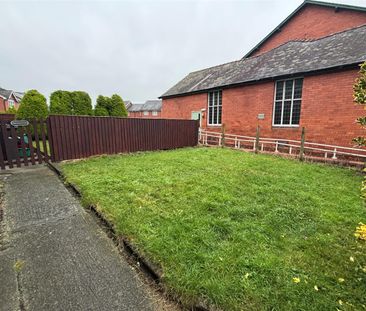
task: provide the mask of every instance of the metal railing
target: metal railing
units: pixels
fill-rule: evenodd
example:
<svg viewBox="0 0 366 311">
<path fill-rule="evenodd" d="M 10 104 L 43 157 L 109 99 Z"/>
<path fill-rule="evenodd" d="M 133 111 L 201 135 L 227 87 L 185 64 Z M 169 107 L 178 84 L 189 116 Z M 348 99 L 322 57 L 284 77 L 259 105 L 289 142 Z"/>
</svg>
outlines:
<svg viewBox="0 0 366 311">
<path fill-rule="evenodd" d="M 355 161 L 362 162 L 366 160 L 366 149 L 356 148 L 311 142 L 281 138 L 274 138 L 250 136 L 238 135 L 219 132 L 208 131 L 201 129 L 199 131 L 199 143 L 202 145 L 208 145 L 229 146 L 238 149 L 243 149 L 257 151 L 279 153 L 284 153 L 295 156 L 302 156 L 300 152 L 303 152 L 303 156 L 314 157 L 321 157 L 325 159 L 330 159 L 335 160 L 340 159 L 348 161 Z"/>
</svg>

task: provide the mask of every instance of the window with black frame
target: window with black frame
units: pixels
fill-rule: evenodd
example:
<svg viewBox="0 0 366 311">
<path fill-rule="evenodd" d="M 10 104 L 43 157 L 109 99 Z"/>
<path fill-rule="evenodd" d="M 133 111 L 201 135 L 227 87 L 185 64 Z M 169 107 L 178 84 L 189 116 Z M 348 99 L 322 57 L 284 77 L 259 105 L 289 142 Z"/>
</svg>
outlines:
<svg viewBox="0 0 366 311">
<path fill-rule="evenodd" d="M 213 91 L 208 93 L 208 125 L 221 125 L 222 113 L 222 91 L 220 90 L 218 91 Z"/>
<path fill-rule="evenodd" d="M 276 82 L 273 121 L 273 126 L 298 126 L 300 122 L 301 105 L 302 97 L 302 92 L 303 80 L 301 77 L 296 79 L 282 80 Z"/>
</svg>

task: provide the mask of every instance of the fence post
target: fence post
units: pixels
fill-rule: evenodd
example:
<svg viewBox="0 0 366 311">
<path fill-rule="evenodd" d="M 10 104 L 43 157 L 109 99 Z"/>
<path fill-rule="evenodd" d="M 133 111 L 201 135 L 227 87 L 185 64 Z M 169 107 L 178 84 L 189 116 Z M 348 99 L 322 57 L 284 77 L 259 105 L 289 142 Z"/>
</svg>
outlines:
<svg viewBox="0 0 366 311">
<path fill-rule="evenodd" d="M 332 159 L 337 159 L 336 152 L 337 154 L 337 148 L 334 148 Z"/>
<path fill-rule="evenodd" d="M 221 147 L 225 147 L 225 124 L 222 124 L 221 131 Z"/>
<path fill-rule="evenodd" d="M 51 124 L 50 116 L 46 118 L 47 134 L 49 145 L 50 157 L 52 162 L 55 162 L 55 155 L 53 141 L 53 136 Z"/>
<path fill-rule="evenodd" d="M 300 155 L 300 161 L 303 161 L 304 159 L 304 152 L 305 136 L 305 127 L 302 127 L 301 140 L 300 153 L 299 157 Z"/>
<path fill-rule="evenodd" d="M 258 153 L 259 151 L 259 140 L 260 130 L 260 126 L 258 125 L 256 130 L 256 134 L 255 147 L 255 153 Z"/>
<path fill-rule="evenodd" d="M 200 127 L 198 127 L 198 138 L 197 145 L 199 145 L 201 140 L 202 140 L 202 135 L 201 131 L 202 131 Z"/>
</svg>

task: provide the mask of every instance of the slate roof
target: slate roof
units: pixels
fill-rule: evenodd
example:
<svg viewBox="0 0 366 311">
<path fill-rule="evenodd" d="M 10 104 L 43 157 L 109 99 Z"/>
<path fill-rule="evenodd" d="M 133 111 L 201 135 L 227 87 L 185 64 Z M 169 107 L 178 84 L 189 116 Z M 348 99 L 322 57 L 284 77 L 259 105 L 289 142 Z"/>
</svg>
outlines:
<svg viewBox="0 0 366 311">
<path fill-rule="evenodd" d="M 144 104 L 133 104 L 133 103 L 126 109 L 130 112 L 138 112 L 143 110 L 141 109 Z"/>
<path fill-rule="evenodd" d="M 0 95 L 6 99 L 10 99 L 9 98 L 12 93 L 12 92 L 11 90 L 7 90 L 2 88 L 0 88 Z"/>
<path fill-rule="evenodd" d="M 0 96 L 6 99 L 9 99 L 11 95 L 12 93 L 18 102 L 22 99 L 22 98 L 24 95 L 24 93 L 20 92 L 18 92 L 1 88 L 0 89 Z"/>
<path fill-rule="evenodd" d="M 16 92 L 15 90 L 13 93 L 17 100 L 20 101 L 23 97 L 25 93 L 21 92 Z"/>
<path fill-rule="evenodd" d="M 149 111 L 161 111 L 162 101 L 160 100 L 148 100 L 144 103 L 135 104 L 131 103 L 131 105 L 126 109 L 130 112 Z"/>
<path fill-rule="evenodd" d="M 148 100 L 144 103 L 143 108 L 144 111 L 161 111 L 162 101 L 163 100 L 158 99 L 156 100 Z"/>
<path fill-rule="evenodd" d="M 132 104 L 132 102 L 128 100 L 126 100 L 125 99 L 124 104 L 127 110 Z"/>
<path fill-rule="evenodd" d="M 251 57 L 190 73 L 186 77 L 171 88 L 160 97 L 162 98 L 192 93 L 244 83 L 295 75 L 305 74 L 311 72 L 359 64 L 366 60 L 366 25 L 337 33 L 320 39 L 308 41 L 290 41 L 265 53 L 258 56 Z"/>
</svg>

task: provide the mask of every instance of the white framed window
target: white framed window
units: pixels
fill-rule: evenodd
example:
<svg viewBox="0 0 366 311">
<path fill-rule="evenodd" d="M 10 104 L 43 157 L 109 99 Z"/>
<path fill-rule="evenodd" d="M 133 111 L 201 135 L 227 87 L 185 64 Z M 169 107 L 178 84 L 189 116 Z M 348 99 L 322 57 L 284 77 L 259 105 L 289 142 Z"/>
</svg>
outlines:
<svg viewBox="0 0 366 311">
<path fill-rule="evenodd" d="M 144 111 L 143 114 L 144 116 L 148 116 L 149 115 L 149 111 Z"/>
<path fill-rule="evenodd" d="M 303 78 L 292 79 L 282 80 L 276 81 L 275 88 L 275 92 L 273 112 L 273 126 L 279 126 L 298 127 L 300 122 L 301 105 L 302 97 Z"/>
<path fill-rule="evenodd" d="M 217 91 L 209 92 L 208 95 L 208 120 L 207 118 L 208 125 L 221 125 L 222 113 L 222 92 L 223 91 L 219 90 Z"/>
<path fill-rule="evenodd" d="M 13 108 L 15 104 L 14 101 L 14 100 L 9 99 L 8 102 L 9 108 Z"/>
<path fill-rule="evenodd" d="M 158 112 L 156 111 L 152 111 L 152 115 L 155 116 L 159 115 L 158 114 Z"/>
</svg>

